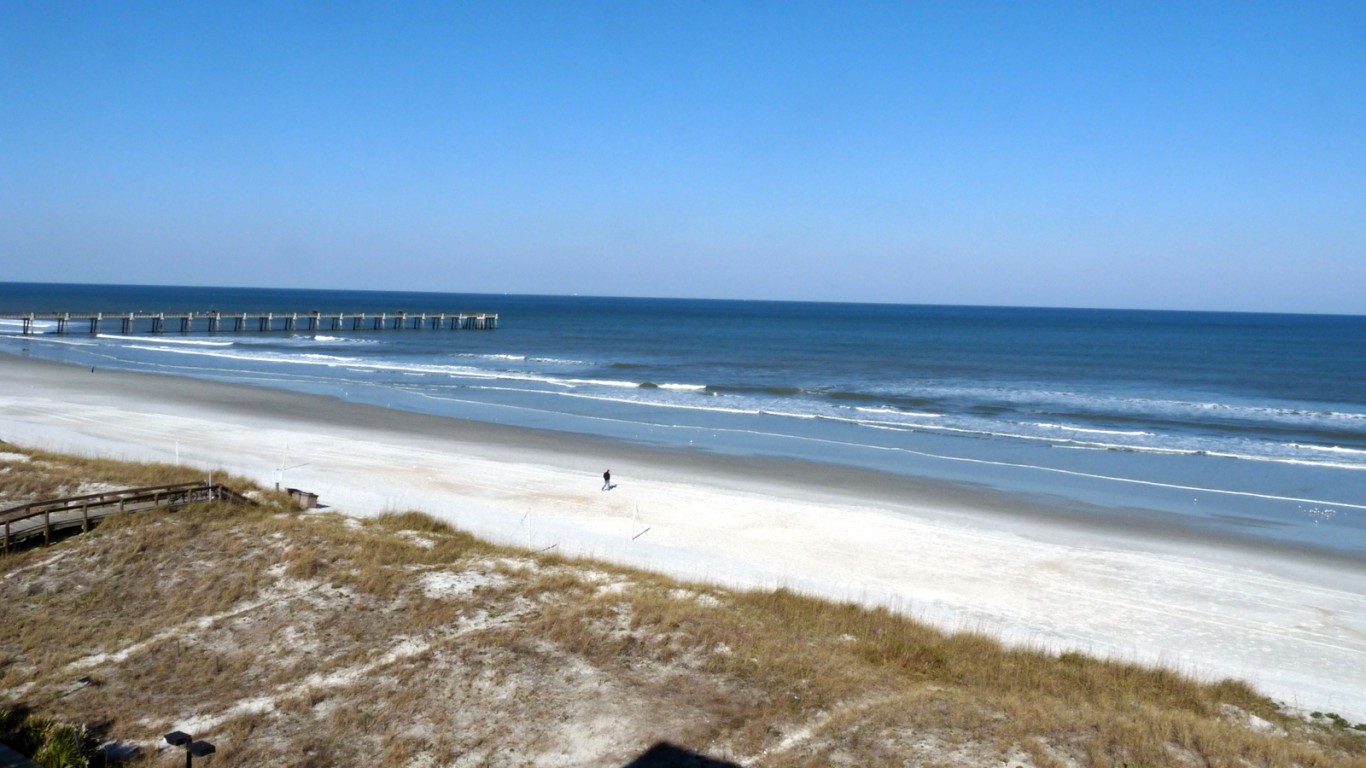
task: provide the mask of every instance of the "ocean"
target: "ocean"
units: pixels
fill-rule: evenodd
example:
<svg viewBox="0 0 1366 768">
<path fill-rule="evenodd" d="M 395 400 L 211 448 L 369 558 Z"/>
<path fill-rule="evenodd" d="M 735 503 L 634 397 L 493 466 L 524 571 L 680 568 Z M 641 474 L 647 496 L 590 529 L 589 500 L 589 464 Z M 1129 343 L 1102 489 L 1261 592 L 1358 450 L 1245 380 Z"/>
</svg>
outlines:
<svg viewBox="0 0 1366 768">
<path fill-rule="evenodd" d="M 124 335 L 109 321 L 101 334 L 57 335 L 55 323 L 43 322 L 27 337 L 18 320 L 0 320 L 0 351 L 67 362 L 275 387 L 410 411 L 603 437 L 678 450 L 802 459 L 993 490 L 1077 514 L 1176 521 L 1201 534 L 1366 556 L 1366 316 L 1342 316 L 345 291 L 0 283 L 0 313 L 31 312 L 428 312 L 499 313 L 499 329 L 491 331 L 416 330 L 151 334 L 149 324 Z"/>
</svg>

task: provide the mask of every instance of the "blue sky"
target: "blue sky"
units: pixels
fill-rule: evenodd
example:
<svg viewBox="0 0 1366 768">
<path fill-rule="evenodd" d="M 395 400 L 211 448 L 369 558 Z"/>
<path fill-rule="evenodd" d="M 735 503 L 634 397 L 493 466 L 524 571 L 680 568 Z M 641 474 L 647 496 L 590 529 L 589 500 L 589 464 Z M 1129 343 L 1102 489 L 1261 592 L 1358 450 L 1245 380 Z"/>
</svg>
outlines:
<svg viewBox="0 0 1366 768">
<path fill-rule="evenodd" d="M 0 6 L 0 280 L 313 287 L 450 291 L 1366 313 L 1366 3 L 744 3 L 738 2 L 333 4 L 16 2 Z"/>
</svg>

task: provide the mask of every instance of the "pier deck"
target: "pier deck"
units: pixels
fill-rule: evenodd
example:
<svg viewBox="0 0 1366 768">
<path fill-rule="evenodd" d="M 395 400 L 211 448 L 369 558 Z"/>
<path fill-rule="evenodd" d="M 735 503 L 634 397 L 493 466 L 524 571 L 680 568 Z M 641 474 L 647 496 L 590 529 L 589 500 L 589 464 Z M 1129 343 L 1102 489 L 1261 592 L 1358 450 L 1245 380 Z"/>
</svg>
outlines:
<svg viewBox="0 0 1366 768">
<path fill-rule="evenodd" d="M 492 330 L 498 327 L 498 313 L 323 312 L 233 312 L 210 311 L 206 312 L 106 313 L 0 313 L 0 320 L 21 321 L 23 335 L 80 333 L 94 335 L 104 332 L 165 334 L 215 333 L 324 332 L 406 330 Z"/>
</svg>

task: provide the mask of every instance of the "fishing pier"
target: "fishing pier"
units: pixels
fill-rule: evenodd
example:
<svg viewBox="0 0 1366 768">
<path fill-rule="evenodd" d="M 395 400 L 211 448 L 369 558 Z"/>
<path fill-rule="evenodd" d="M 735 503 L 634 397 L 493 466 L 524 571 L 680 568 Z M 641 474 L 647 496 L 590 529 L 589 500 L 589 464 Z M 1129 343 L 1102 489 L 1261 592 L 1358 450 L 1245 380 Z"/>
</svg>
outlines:
<svg viewBox="0 0 1366 768">
<path fill-rule="evenodd" d="M 241 312 L 73 313 L 16 313 L 0 314 L 0 320 L 21 321 L 23 335 L 50 333 L 65 335 L 76 333 L 93 335 L 115 331 L 123 335 L 138 333 L 162 334 L 169 333 L 269 333 L 425 330 L 495 330 L 498 325 L 498 313 L 489 313 L 327 312 L 314 311 L 305 312 Z"/>
</svg>

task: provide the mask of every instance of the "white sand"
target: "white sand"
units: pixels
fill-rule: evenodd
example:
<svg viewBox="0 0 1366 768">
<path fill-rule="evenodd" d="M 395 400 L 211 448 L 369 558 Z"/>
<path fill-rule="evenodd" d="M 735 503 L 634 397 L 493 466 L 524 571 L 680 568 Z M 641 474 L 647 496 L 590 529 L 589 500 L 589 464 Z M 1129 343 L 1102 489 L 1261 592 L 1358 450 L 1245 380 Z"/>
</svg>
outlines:
<svg viewBox="0 0 1366 768">
<path fill-rule="evenodd" d="M 1356 722 L 1366 720 L 1366 564 L 1359 560 L 1314 561 L 1305 555 L 1177 539 L 1003 511 L 970 494 L 917 493 L 911 483 L 870 483 L 858 472 L 785 463 L 684 456 L 591 440 L 353 406 L 322 398 L 170 378 L 100 371 L 0 356 L 0 439 L 30 447 L 126 459 L 175 461 L 239 473 L 269 485 L 283 466 L 284 486 L 308 489 L 336 511 L 365 516 L 388 510 L 424 510 L 491 540 L 596 557 L 688 578 L 739 586 L 776 587 L 891 607 L 951 629 L 981 630 L 1013 642 L 1161 664 L 1208 679 L 1231 677 L 1249 680 L 1265 693 L 1293 707 L 1336 712 Z M 601 492 L 601 472 L 609 466 L 617 488 Z"/>
</svg>

